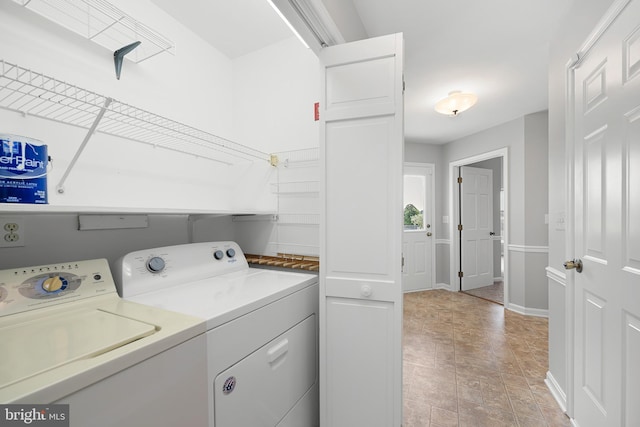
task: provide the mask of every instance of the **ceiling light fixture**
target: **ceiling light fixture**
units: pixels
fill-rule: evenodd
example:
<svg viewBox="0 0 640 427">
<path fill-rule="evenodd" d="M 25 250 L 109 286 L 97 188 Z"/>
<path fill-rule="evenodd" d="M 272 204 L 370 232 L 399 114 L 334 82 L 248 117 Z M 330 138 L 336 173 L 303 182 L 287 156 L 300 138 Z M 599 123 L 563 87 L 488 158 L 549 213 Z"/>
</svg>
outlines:
<svg viewBox="0 0 640 427">
<path fill-rule="evenodd" d="M 470 93 L 463 93 L 460 91 L 451 91 L 447 97 L 442 99 L 436 103 L 435 110 L 439 113 L 451 116 L 456 116 L 460 113 L 467 110 L 476 104 L 477 100 L 477 95 Z"/>
</svg>

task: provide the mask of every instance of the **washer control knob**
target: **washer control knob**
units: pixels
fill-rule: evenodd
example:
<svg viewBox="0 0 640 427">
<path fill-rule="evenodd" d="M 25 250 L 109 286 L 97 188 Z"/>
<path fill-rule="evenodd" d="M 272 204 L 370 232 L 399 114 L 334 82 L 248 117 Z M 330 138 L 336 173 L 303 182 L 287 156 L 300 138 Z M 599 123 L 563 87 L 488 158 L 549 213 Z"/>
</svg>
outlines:
<svg viewBox="0 0 640 427">
<path fill-rule="evenodd" d="M 216 250 L 213 255 L 216 260 L 221 260 L 224 256 L 224 252 L 220 250 Z"/>
<path fill-rule="evenodd" d="M 166 264 L 163 258 L 155 256 L 154 256 L 147 261 L 147 269 L 152 273 L 158 273 L 165 269 Z"/>
<path fill-rule="evenodd" d="M 61 289 L 64 283 L 62 279 L 58 276 L 54 276 L 47 279 L 42 283 L 42 287 L 44 291 L 49 292 L 55 292 Z"/>
<path fill-rule="evenodd" d="M 234 257 L 236 253 L 234 249 L 233 248 L 229 248 L 226 252 L 226 253 L 229 258 L 233 258 Z"/>
</svg>

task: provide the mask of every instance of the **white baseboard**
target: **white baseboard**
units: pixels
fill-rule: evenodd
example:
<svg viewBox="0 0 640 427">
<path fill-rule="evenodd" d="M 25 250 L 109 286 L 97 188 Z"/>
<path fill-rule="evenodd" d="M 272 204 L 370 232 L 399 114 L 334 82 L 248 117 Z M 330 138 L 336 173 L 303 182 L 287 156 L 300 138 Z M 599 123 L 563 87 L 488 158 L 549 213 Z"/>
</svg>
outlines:
<svg viewBox="0 0 640 427">
<path fill-rule="evenodd" d="M 495 277 L 493 278 L 494 282 L 500 281 L 504 281 L 504 278 L 502 277 Z"/>
<path fill-rule="evenodd" d="M 437 283 L 434 287 L 434 289 L 442 289 L 446 290 L 451 291 L 453 290 L 450 284 L 442 283 Z"/>
<path fill-rule="evenodd" d="M 566 412 L 567 408 L 566 394 L 565 393 L 550 372 L 548 372 L 544 381 L 553 396 L 559 405 L 563 412 Z"/>
<path fill-rule="evenodd" d="M 539 246 L 521 245 L 509 244 L 508 246 L 508 250 L 516 252 L 535 253 L 548 253 L 549 251 L 549 247 L 547 246 Z"/>
<path fill-rule="evenodd" d="M 548 309 L 529 308 L 510 303 L 511 304 L 505 305 L 505 309 L 506 308 L 517 313 L 529 316 L 542 317 L 548 317 Z"/>
</svg>

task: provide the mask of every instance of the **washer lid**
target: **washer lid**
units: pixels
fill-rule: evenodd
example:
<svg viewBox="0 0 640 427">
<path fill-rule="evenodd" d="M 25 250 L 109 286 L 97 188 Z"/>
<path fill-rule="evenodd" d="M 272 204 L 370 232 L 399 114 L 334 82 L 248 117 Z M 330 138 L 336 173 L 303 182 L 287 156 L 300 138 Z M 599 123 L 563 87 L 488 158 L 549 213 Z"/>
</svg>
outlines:
<svg viewBox="0 0 640 427">
<path fill-rule="evenodd" d="M 52 315 L 0 328 L 0 335 L 3 339 L 0 343 L 0 354 L 2 358 L 0 365 L 0 389 L 30 377 L 72 362 L 97 356 L 154 333 L 157 327 L 152 325 L 97 309 L 93 309 L 66 314 Z"/>
</svg>

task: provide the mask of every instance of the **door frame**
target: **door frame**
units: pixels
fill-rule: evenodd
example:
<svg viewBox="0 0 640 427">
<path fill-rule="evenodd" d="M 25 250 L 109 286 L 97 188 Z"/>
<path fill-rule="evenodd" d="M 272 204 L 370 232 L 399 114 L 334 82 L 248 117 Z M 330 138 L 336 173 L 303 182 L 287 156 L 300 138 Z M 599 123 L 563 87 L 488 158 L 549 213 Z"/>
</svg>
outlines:
<svg viewBox="0 0 640 427">
<path fill-rule="evenodd" d="M 449 175 L 448 179 L 449 185 L 449 234 L 451 243 L 450 248 L 450 290 L 455 291 L 459 291 L 459 286 L 453 285 L 459 282 L 458 275 L 458 271 L 460 271 L 460 262 L 459 257 L 460 245 L 459 240 L 455 237 L 458 232 L 457 227 L 457 213 L 459 210 L 457 171 L 458 167 L 474 163 L 499 157 L 502 157 L 502 174 L 504 197 L 504 232 L 502 238 L 504 242 L 504 276 L 503 280 L 504 288 L 504 298 L 503 305 L 505 309 L 510 309 L 509 296 L 509 256 L 508 243 L 510 215 L 509 214 L 509 150 L 507 147 L 449 162 Z"/>
<path fill-rule="evenodd" d="M 431 185 L 429 190 L 431 195 L 430 211 L 429 214 L 432 219 L 432 227 L 433 239 L 430 239 L 431 243 L 431 271 L 432 289 L 435 289 L 436 285 L 436 256 L 435 252 L 436 248 L 436 236 L 437 234 L 435 216 L 435 191 L 436 167 L 435 163 L 417 162 L 405 162 L 403 164 L 403 180 L 404 178 L 404 171 L 406 167 L 431 167 L 432 173 Z M 404 229 L 403 231 L 403 242 L 404 240 Z"/>
</svg>

